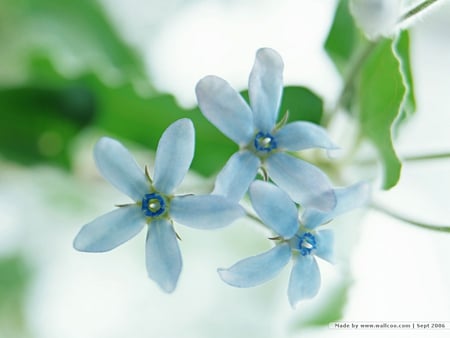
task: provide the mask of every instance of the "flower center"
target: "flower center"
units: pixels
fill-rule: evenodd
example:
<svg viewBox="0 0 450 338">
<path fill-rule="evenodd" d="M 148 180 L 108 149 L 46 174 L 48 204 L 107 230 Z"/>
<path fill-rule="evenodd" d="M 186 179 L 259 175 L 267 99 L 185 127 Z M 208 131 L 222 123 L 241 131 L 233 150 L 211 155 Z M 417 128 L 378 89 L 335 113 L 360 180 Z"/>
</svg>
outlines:
<svg viewBox="0 0 450 338">
<path fill-rule="evenodd" d="M 310 255 L 311 251 L 317 248 L 317 245 L 315 236 L 311 233 L 307 232 L 299 236 L 298 248 L 303 256 Z"/>
<path fill-rule="evenodd" d="M 142 200 L 142 210 L 146 216 L 152 217 L 156 217 L 161 215 L 162 214 L 166 211 L 166 203 L 163 197 L 160 195 L 156 193 L 152 193 L 150 194 L 145 194 L 144 198 Z"/>
<path fill-rule="evenodd" d="M 271 151 L 277 147 L 277 144 L 275 139 L 270 133 L 258 132 L 255 137 L 254 142 L 254 146 L 257 151 L 267 152 Z"/>
</svg>

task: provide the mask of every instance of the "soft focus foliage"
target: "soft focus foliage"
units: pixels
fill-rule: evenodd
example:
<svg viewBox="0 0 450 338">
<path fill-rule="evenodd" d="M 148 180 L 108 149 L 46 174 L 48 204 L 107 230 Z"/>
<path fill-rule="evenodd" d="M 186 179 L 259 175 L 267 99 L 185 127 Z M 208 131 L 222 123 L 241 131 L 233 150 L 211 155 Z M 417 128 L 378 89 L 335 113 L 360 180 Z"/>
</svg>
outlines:
<svg viewBox="0 0 450 338">
<path fill-rule="evenodd" d="M 406 319 L 408 313 L 427 315 L 449 311 L 439 301 L 446 298 L 448 270 L 442 263 L 448 255 L 448 237 L 432 237 L 427 230 L 403 227 L 404 223 L 443 232 L 450 228 L 426 223 L 442 203 L 425 183 L 434 176 L 441 191 L 448 191 L 444 170 L 423 171 L 414 182 L 426 187 L 420 192 L 407 188 L 407 196 L 421 196 L 415 206 L 403 198 L 398 206 L 405 211 L 405 217 L 390 213 L 403 223 L 389 223 L 385 218 L 371 218 L 371 231 L 365 247 L 357 247 L 363 227 L 362 211 L 328 225 L 336 233 L 337 266 L 319 265 L 323 284 L 317 298 L 300 303 L 296 312 L 290 309 L 285 297 L 287 274 L 260 287 L 242 292 L 221 284 L 213 270 L 218 266 L 229 266 L 243 257 L 269 250 L 267 237 L 276 235 L 250 217 L 233 227 L 207 234 L 190 228 L 215 228 L 226 224 L 210 222 L 228 202 L 215 195 L 208 203 L 195 196 L 211 192 L 218 173 L 239 147 L 206 119 L 198 106 L 183 107 L 173 94 L 159 91 L 147 67 L 153 46 L 151 38 L 141 46 L 133 45 L 121 25 L 136 18 L 117 20 L 111 16 L 120 0 L 0 0 L 0 229 L 0 336 L 10 338 L 49 338 L 65 336 L 96 338 L 140 335 L 157 336 L 229 337 L 231 332 L 244 336 L 287 337 L 310 334 L 304 327 L 322 327 L 327 336 L 335 336 L 326 327 L 330 321 L 359 318 L 359 310 L 353 304 L 385 294 L 381 286 L 391 285 L 394 296 L 381 308 L 391 314 L 403 303 L 394 320 Z M 436 27 L 425 6 L 420 15 L 425 26 L 446 28 L 408 29 L 399 18 L 423 1 L 340 0 L 323 31 L 323 53 L 340 89 L 330 96 L 319 86 L 310 86 L 291 66 L 304 60 L 289 57 L 289 48 L 307 50 L 297 39 L 299 32 L 271 25 L 270 19 L 261 24 L 278 34 L 279 46 L 266 36 L 257 41 L 261 47 L 274 47 L 283 57 L 290 80 L 275 88 L 283 93 L 279 100 L 262 103 L 258 109 L 279 107 L 276 129 L 304 121 L 331 134 L 341 153 L 312 149 L 302 152 L 289 148 L 281 164 L 297 170 L 286 158 L 310 163 L 325 172 L 333 186 L 345 186 L 366 178 L 373 186 L 374 196 L 390 205 L 389 194 L 396 190 L 411 158 L 424 160 L 414 147 L 397 147 L 410 126 L 421 114 L 426 116 L 408 137 L 425 146 L 418 150 L 435 152 L 434 133 L 422 137 L 424 120 L 436 129 L 445 128 L 446 105 L 436 103 L 448 85 L 448 62 L 447 12 L 437 13 Z M 145 276 L 142 237 L 106 255 L 84 255 L 74 251 L 70 243 L 82 225 L 122 200 L 99 179 L 91 158 L 93 143 L 101 136 L 114 137 L 133 149 L 142 170 L 143 160 L 153 170 L 159 137 L 172 122 L 188 117 L 195 127 L 195 150 L 190 171 L 180 189 L 188 194 L 173 204 L 174 220 L 189 226 L 174 230 L 170 222 L 167 229 L 146 241 L 169 257 L 181 247 L 186 263 L 182 276 L 186 283 L 170 298 L 155 292 Z M 256 19 L 261 8 L 277 16 L 284 2 L 248 0 L 243 2 L 209 1 L 231 18 L 233 8 L 250 6 Z M 141 35 L 156 34 L 173 20 L 175 11 L 209 2 L 170 0 L 165 3 L 166 14 Z M 283 257 L 273 269 L 253 271 L 264 281 L 279 273 L 290 257 L 286 252 L 274 252 Z M 253 54 L 235 48 L 218 61 L 240 60 L 250 67 Z M 209 32 L 218 42 L 227 35 L 216 29 L 214 11 L 202 13 Z M 173 291 L 181 268 L 181 257 L 169 281 L 149 273 L 167 291 Z M 161 2 L 133 0 L 124 5 L 149 14 Z M 256 100 L 250 89 L 233 86 L 249 107 Z M 435 138 L 443 154 L 429 155 L 427 159 L 448 158 L 448 141 Z M 210 213 L 201 220 L 179 210 L 193 208 Z M 419 307 L 400 297 L 410 285 Z M 117 245 L 137 234 L 146 221 L 112 244 Z M 402 269 L 385 270 L 386 258 L 393 263 L 398 256 Z M 371 289 L 361 290 L 358 278 L 373 278 Z M 204 51 L 215 47 L 192 40 L 192 47 Z M 120 226 L 131 217 L 125 212 L 124 218 L 105 225 L 109 232 L 111 224 Z M 417 277 L 403 284 L 396 284 L 404 274 Z M 256 174 L 257 179 L 269 178 L 265 167 Z M 185 74 L 170 74 L 170 81 L 178 82 Z M 254 215 L 247 197 L 240 203 Z M 146 264 L 158 264 L 153 251 Z M 236 33 L 252 45 L 244 31 Z M 236 176 L 238 169 L 231 168 L 228 178 Z M 315 213 L 300 207 L 299 214 Z M 427 87 L 418 85 L 428 75 Z M 306 172 L 291 170 L 297 178 Z M 286 216 L 279 211 L 272 220 Z M 433 49 L 434 38 L 442 43 Z M 243 210 L 236 207 L 233 219 Z M 418 237 L 408 242 L 408 234 Z M 422 65 L 415 57 L 422 54 Z M 428 201 L 432 212 L 424 209 Z M 366 255 L 352 255 L 355 250 Z"/>
</svg>

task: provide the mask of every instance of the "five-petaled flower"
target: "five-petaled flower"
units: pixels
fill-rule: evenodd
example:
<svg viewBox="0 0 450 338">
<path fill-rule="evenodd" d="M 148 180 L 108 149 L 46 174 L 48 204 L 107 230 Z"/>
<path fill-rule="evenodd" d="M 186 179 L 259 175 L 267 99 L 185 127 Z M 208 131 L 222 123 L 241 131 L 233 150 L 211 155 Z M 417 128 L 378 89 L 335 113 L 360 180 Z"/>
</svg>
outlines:
<svg viewBox="0 0 450 338">
<path fill-rule="evenodd" d="M 295 204 L 286 193 L 271 183 L 260 181 L 256 181 L 251 184 L 249 191 L 252 206 L 263 222 L 277 234 L 277 244 L 267 252 L 242 260 L 227 269 L 218 269 L 219 274 L 223 281 L 235 287 L 251 287 L 259 285 L 275 277 L 288 263 L 292 258 L 294 262 L 290 277 L 288 288 L 288 297 L 290 304 L 294 307 L 300 300 L 314 297 L 318 292 L 321 283 L 320 272 L 314 255 L 330 262 L 333 262 L 333 234 L 332 229 L 316 230 L 317 227 L 330 221 L 336 216 L 351 210 L 366 203 L 368 196 L 368 184 L 360 183 L 344 188 L 334 189 L 337 200 L 335 208 L 329 212 L 322 212 L 315 209 L 308 209 L 303 213 L 301 221 L 298 220 L 298 211 Z"/>
<path fill-rule="evenodd" d="M 94 148 L 94 155 L 98 169 L 103 176 L 107 180 L 119 190 L 133 199 L 135 203 L 124 206 L 97 218 L 83 227 L 74 240 L 75 249 L 88 252 L 102 252 L 110 250 L 132 238 L 147 224 L 148 228 L 146 243 L 146 266 L 148 274 L 164 291 L 171 292 L 175 289 L 182 266 L 182 261 L 176 233 L 173 226 L 173 221 L 195 228 L 208 229 L 223 227 L 245 214 L 241 206 L 221 196 L 209 195 L 173 195 L 173 191 L 181 182 L 189 169 L 194 153 L 194 128 L 190 119 L 181 119 L 170 125 L 163 134 L 157 147 L 153 179 L 151 180 L 150 175 L 139 168 L 132 156 L 122 144 L 110 138 L 101 138 Z"/>
<path fill-rule="evenodd" d="M 241 149 L 231 157 L 218 175 L 213 193 L 226 196 L 235 200 L 241 199 L 254 179 L 259 168 L 264 168 L 275 183 L 290 195 L 292 199 L 306 208 L 313 208 L 328 211 L 335 207 L 336 200 L 331 183 L 325 174 L 314 165 L 285 153 L 291 151 L 298 151 L 311 148 L 336 149 L 335 145 L 331 142 L 323 128 L 310 122 L 298 121 L 286 124 L 279 129 L 276 124 L 283 88 L 282 78 L 283 62 L 278 53 L 268 47 L 258 50 L 253 68 L 250 75 L 248 88 L 250 105 L 224 80 L 215 76 L 207 76 L 199 81 L 196 87 L 196 93 L 200 109 L 207 119 L 238 145 Z"/>
</svg>

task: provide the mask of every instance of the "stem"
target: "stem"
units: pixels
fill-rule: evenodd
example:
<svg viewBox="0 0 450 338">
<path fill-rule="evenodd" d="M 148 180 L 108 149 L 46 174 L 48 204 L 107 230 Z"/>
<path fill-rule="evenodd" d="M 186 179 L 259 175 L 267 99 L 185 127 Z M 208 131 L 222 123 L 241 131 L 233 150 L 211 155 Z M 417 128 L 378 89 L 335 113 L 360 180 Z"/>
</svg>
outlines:
<svg viewBox="0 0 450 338">
<path fill-rule="evenodd" d="M 380 39 L 376 39 L 378 40 L 371 41 L 360 50 L 359 53 L 356 53 L 351 62 L 352 66 L 346 76 L 345 76 L 343 88 L 338 98 L 334 107 L 329 114 L 325 115 L 323 121 L 322 125 L 326 127 L 330 122 L 331 119 L 339 109 L 341 107 L 345 105 L 345 102 L 353 87 L 359 73 L 365 62 L 370 55 L 379 43 Z"/>
<path fill-rule="evenodd" d="M 434 3 L 438 1 L 439 0 L 426 0 L 419 4 L 415 7 L 411 9 L 400 17 L 398 21 L 398 23 L 401 23 L 418 14 L 423 11 L 427 8 Z"/>
<path fill-rule="evenodd" d="M 397 213 L 393 211 L 372 203 L 371 208 L 373 209 L 383 213 L 391 217 L 410 224 L 418 227 L 430 230 L 442 232 L 446 232 L 450 233 L 450 226 L 444 225 L 437 225 L 420 222 L 413 219 L 408 218 Z"/>
<path fill-rule="evenodd" d="M 345 100 L 355 81 L 357 76 L 364 64 L 367 59 L 376 47 L 380 40 L 378 40 L 369 42 L 360 53 L 356 55 L 354 62 L 354 66 L 350 70 L 346 77 L 343 89 L 341 93 L 337 102 L 337 108 L 338 108 L 345 103 Z"/>
<path fill-rule="evenodd" d="M 450 158 L 450 152 L 445 152 L 447 153 L 441 153 L 429 154 L 412 156 L 404 157 L 403 160 L 404 162 L 423 161 L 429 160 L 440 159 Z"/>
<path fill-rule="evenodd" d="M 420 155 L 406 156 L 401 158 L 401 159 L 403 163 L 410 162 L 416 162 L 432 160 L 446 159 L 450 159 L 450 152 L 445 152 L 443 153 L 428 154 Z M 378 162 L 374 159 L 366 159 L 368 160 L 363 160 L 355 162 L 356 164 L 361 165 L 372 165 L 377 163 Z"/>
</svg>

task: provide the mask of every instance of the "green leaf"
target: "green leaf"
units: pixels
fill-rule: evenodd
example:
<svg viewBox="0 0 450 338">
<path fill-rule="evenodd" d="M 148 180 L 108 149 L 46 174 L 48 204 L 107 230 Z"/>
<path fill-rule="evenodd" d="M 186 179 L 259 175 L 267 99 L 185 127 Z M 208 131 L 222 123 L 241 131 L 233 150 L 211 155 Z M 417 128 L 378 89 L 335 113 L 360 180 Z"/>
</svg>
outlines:
<svg viewBox="0 0 450 338">
<path fill-rule="evenodd" d="M 219 171 L 231 155 L 238 147 L 205 119 L 197 108 L 187 109 L 180 107 L 173 96 L 166 94 L 160 94 L 149 97 L 141 97 L 130 83 L 112 87 L 106 85 L 96 75 L 91 73 L 72 79 L 67 79 L 61 76 L 45 58 L 35 58 L 31 67 L 31 79 L 28 86 L 6 89 L 0 92 L 0 101 L 3 123 L 0 123 L 0 150 L 8 158 L 24 164 L 35 164 L 43 161 L 70 169 L 70 152 L 72 139 L 87 125 L 94 126 L 106 133 L 123 141 L 129 140 L 154 150 L 163 131 L 175 120 L 184 117 L 192 119 L 196 129 L 196 153 L 191 168 L 203 175 L 212 175 Z"/>
<path fill-rule="evenodd" d="M 385 39 L 378 42 L 372 52 L 368 57 L 361 71 L 360 81 L 358 89 L 359 119 L 362 134 L 372 141 L 376 148 L 383 164 L 384 171 L 383 188 L 388 189 L 396 185 L 400 177 L 401 169 L 402 165 L 395 151 L 393 144 L 393 125 L 401 112 L 403 103 L 407 92 L 403 79 L 399 61 L 394 52 L 392 39 Z"/>
<path fill-rule="evenodd" d="M 92 125 L 119 139 L 133 141 L 150 149 L 155 149 L 160 136 L 169 125 L 177 119 L 184 117 L 191 117 L 196 129 L 196 150 L 192 168 L 201 174 L 208 176 L 218 172 L 238 147 L 204 118 L 198 108 L 187 109 L 179 106 L 173 96 L 166 94 L 155 94 L 151 97 L 141 97 L 135 90 L 132 84 L 124 84 L 112 87 L 108 86 L 94 74 L 90 73 L 71 79 L 67 79 L 57 72 L 45 55 L 36 55 L 30 66 L 30 80 L 28 86 L 6 89 L 0 92 L 0 105 L 5 108 L 4 123 L 0 124 L 0 150 L 10 159 L 26 164 L 38 163 L 43 161 L 70 168 L 70 149 L 71 141 L 86 125 Z M 290 111 L 290 120 L 305 120 L 317 123 L 321 120 L 323 109 L 322 99 L 305 87 L 285 87 L 280 112 Z"/>
<path fill-rule="evenodd" d="M 18 256 L 12 256 L 8 257 L 3 257 L 0 261 L 0 306 L 4 306 L 6 302 L 12 300 L 16 301 L 23 298 L 23 292 L 27 284 L 27 282 L 30 276 L 30 272 L 22 258 Z"/>
<path fill-rule="evenodd" d="M 16 255 L 5 257 L 0 258 L 0 329 L 2 333 L 2 337 L 22 337 L 24 333 L 23 330 L 26 324 L 25 320 L 24 307 L 26 293 L 31 275 L 31 271 L 22 257 Z"/>
<path fill-rule="evenodd" d="M 26 79 L 28 71 L 27 66 L 37 52 L 45 55 L 57 67 L 58 71 L 68 76 L 74 77 L 85 72 L 95 72 L 105 83 L 118 83 L 126 81 L 130 81 L 149 90 L 144 64 L 139 56 L 130 47 L 118 33 L 105 14 L 103 9 L 97 1 L 87 0 L 79 0 L 75 1 L 67 0 L 0 0 L 0 38 L 2 45 L 0 52 L 0 63 L 9 67 L 0 67 L 0 74 L 1 84 L 17 83 Z"/>
<path fill-rule="evenodd" d="M 68 84 L 59 88 L 49 87 L 40 88 L 35 86 L 19 87 L 0 90 L 0 105 L 2 112 L 2 123 L 0 123 L 0 151 L 6 158 L 28 165 L 44 161 L 68 168 L 70 163 L 68 149 L 72 139 L 85 125 L 89 124 L 93 117 L 95 106 L 95 100 L 91 92 L 82 86 Z"/>
<path fill-rule="evenodd" d="M 415 99 L 413 78 L 411 66 L 410 55 L 410 42 L 409 33 L 407 30 L 403 30 L 396 38 L 393 45 L 394 50 L 394 54 L 398 60 L 400 64 L 400 71 L 406 91 L 402 104 L 401 111 L 400 115 L 396 122 L 396 127 L 398 126 L 413 114 L 416 110 L 416 104 Z"/>
<path fill-rule="evenodd" d="M 319 124 L 322 118 L 323 112 L 323 103 L 322 99 L 309 89 L 301 86 L 288 86 L 284 87 L 282 99 L 280 107 L 279 118 L 287 111 L 289 111 L 289 115 L 288 122 L 296 121 L 300 120 L 307 121 Z M 241 92 L 241 94 L 248 103 L 249 101 L 248 91 L 246 90 Z"/>
<path fill-rule="evenodd" d="M 327 38 L 324 45 L 325 49 L 335 64 L 338 70 L 343 74 L 352 56 L 357 44 L 357 38 L 358 30 L 355 25 L 354 21 L 349 9 L 349 0 L 340 0 L 337 6 L 334 18 Z"/>
<path fill-rule="evenodd" d="M 300 120 L 312 122 L 319 125 L 323 114 L 323 102 L 321 98 L 307 88 L 298 86 L 288 86 L 284 88 L 280 111 L 280 115 L 289 110 L 289 117 L 288 122 L 296 121 Z"/>
</svg>

